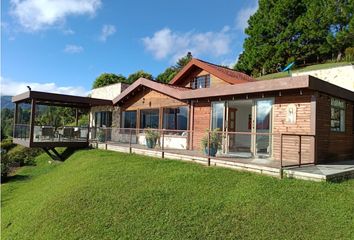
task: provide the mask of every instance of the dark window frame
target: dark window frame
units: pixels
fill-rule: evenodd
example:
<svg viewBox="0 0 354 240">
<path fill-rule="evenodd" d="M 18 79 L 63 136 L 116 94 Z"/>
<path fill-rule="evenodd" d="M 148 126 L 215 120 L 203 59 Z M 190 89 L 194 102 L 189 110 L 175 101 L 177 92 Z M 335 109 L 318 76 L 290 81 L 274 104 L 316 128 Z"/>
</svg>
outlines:
<svg viewBox="0 0 354 240">
<path fill-rule="evenodd" d="M 136 128 L 137 126 L 137 111 L 135 110 L 130 110 L 128 111 L 123 111 L 122 116 L 121 124 L 122 128 Z M 127 127 L 125 123 L 126 123 L 125 119 L 128 115 L 129 116 L 130 124 L 131 125 Z M 132 114 L 135 114 L 135 119 L 133 117 L 132 119 Z M 133 121 L 135 120 L 135 122 Z"/>
<path fill-rule="evenodd" d="M 190 84 L 191 88 L 193 89 L 206 88 L 210 88 L 210 82 L 211 84 L 210 78 L 211 80 L 210 74 L 206 74 L 204 75 L 198 76 L 193 79 Z M 199 86 L 200 84 L 197 82 L 201 81 L 201 86 L 200 88 Z"/>
<path fill-rule="evenodd" d="M 112 111 L 98 111 L 100 112 L 95 112 L 95 127 L 112 127 Z"/>
<path fill-rule="evenodd" d="M 179 130 L 183 131 L 188 130 L 189 116 L 189 107 L 187 106 L 179 106 L 175 107 L 171 107 L 165 108 L 163 110 L 163 128 L 169 130 Z M 182 112 L 180 111 L 181 107 L 182 108 L 186 109 L 185 122 L 186 120 L 185 124 L 184 124 L 180 122 L 180 117 L 184 116 L 179 114 Z M 168 116 L 166 115 L 175 115 L 173 116 L 174 120 L 174 123 L 172 124 L 166 122 Z M 182 129 L 180 126 L 182 125 L 185 125 L 185 128 Z M 174 127 L 170 127 L 173 125 L 174 125 Z M 176 111 L 178 110 L 179 112 Z"/>
<path fill-rule="evenodd" d="M 341 133 L 345 133 L 346 131 L 346 103 L 344 100 L 337 98 L 332 97 L 330 103 L 330 115 L 330 126 L 331 132 Z M 334 122 L 338 122 L 338 126 L 333 126 Z M 338 119 L 333 117 L 334 115 L 338 115 Z M 344 106 L 339 106 L 341 104 Z M 340 104 L 335 104 L 335 103 L 339 103 Z"/>
<path fill-rule="evenodd" d="M 160 109 L 158 108 L 155 108 L 151 109 L 141 109 L 140 112 L 139 120 L 140 126 L 138 127 L 142 129 L 149 128 L 158 129 L 160 126 Z M 158 113 L 153 115 L 157 115 L 152 117 L 157 117 L 157 125 L 155 126 L 151 126 L 152 124 L 151 123 L 151 116 L 150 116 L 152 112 Z M 147 115 L 148 117 L 149 115 L 149 123 L 146 122 L 148 121 L 146 118 Z M 149 124 L 150 126 L 144 126 L 145 125 L 146 125 Z M 150 113 L 150 114 L 146 114 L 146 113 Z M 145 116 L 145 120 L 144 118 Z"/>
</svg>

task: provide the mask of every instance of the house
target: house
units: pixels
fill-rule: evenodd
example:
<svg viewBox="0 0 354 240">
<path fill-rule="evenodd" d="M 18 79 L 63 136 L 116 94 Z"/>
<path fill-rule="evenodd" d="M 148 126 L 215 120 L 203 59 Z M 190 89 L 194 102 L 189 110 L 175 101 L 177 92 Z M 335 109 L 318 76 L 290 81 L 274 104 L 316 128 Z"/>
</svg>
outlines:
<svg viewBox="0 0 354 240">
<path fill-rule="evenodd" d="M 308 75 L 269 80 L 258 81 L 247 75 L 227 68 L 197 59 L 193 59 L 167 84 L 160 83 L 142 78 L 130 85 L 119 84 L 93 90 L 92 98 L 86 98 L 84 108 L 90 107 L 90 139 L 97 139 L 99 131 L 104 131 L 104 142 L 145 146 L 147 144 L 146 129 L 156 129 L 159 133 L 157 141 L 160 148 L 182 150 L 186 154 L 203 150 L 201 144 L 203 137 L 210 135 L 207 130 L 217 129 L 221 140 L 221 145 L 215 157 L 225 159 L 270 159 L 274 161 L 285 161 L 300 164 L 345 160 L 354 158 L 354 137 L 353 118 L 354 92 Z M 15 103 L 35 101 L 29 95 L 21 98 L 17 96 L 12 99 Z M 46 102 L 58 102 L 55 96 Z M 14 141 L 20 143 L 14 134 Z M 34 120 L 30 125 L 31 130 Z M 27 138 L 33 138 L 33 134 Z"/>
</svg>

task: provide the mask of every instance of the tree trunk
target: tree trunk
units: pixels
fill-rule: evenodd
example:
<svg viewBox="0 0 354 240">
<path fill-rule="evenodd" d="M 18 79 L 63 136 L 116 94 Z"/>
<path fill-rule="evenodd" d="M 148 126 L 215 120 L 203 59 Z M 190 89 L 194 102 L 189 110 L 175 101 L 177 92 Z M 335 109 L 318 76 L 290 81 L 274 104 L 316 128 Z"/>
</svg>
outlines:
<svg viewBox="0 0 354 240">
<path fill-rule="evenodd" d="M 342 53 L 340 52 L 338 52 L 337 56 L 337 60 L 335 61 L 339 62 L 340 61 L 342 57 Z"/>
</svg>

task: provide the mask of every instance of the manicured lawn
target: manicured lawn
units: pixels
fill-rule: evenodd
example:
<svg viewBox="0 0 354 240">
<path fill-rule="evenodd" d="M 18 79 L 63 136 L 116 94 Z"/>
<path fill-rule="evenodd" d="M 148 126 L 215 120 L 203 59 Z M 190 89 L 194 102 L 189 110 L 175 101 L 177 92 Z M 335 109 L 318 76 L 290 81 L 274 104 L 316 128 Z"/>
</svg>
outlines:
<svg viewBox="0 0 354 240">
<path fill-rule="evenodd" d="M 188 239 L 310 239 L 354 239 L 354 181 L 348 181 L 337 184 L 311 182 L 295 180 L 284 180 L 248 173 L 169 160 L 164 160 L 135 155 L 130 155 L 100 150 L 80 150 L 63 163 L 48 163 L 48 156 L 42 155 L 37 158 L 37 167 L 25 167 L 17 172 L 21 177 L 2 185 L 2 239 Z"/>
</svg>

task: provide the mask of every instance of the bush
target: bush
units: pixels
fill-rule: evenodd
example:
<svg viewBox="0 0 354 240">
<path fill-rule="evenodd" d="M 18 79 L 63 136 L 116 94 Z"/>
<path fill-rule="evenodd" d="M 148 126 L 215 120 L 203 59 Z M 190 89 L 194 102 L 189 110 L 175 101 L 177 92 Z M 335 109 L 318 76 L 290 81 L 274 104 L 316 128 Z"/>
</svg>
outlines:
<svg viewBox="0 0 354 240">
<path fill-rule="evenodd" d="M 6 150 L 6 152 L 7 152 L 16 146 L 17 145 L 13 143 L 11 139 L 5 139 L 3 140 L 2 140 L 0 144 L 0 148 Z"/>
<path fill-rule="evenodd" d="M 345 49 L 345 60 L 349 62 L 350 62 L 354 61 L 354 47 L 349 47 Z"/>
<path fill-rule="evenodd" d="M 17 163 L 21 166 L 28 165 L 34 165 L 35 162 L 34 161 L 35 157 L 42 153 L 42 150 L 37 148 L 28 148 L 21 146 L 17 146 L 14 148 L 9 152 L 8 151 L 7 157 L 13 162 Z"/>
<path fill-rule="evenodd" d="M 10 169 L 12 162 L 8 157 L 7 154 L 2 154 L 1 159 L 1 180 L 3 181 L 8 175 L 10 171 Z"/>
</svg>

